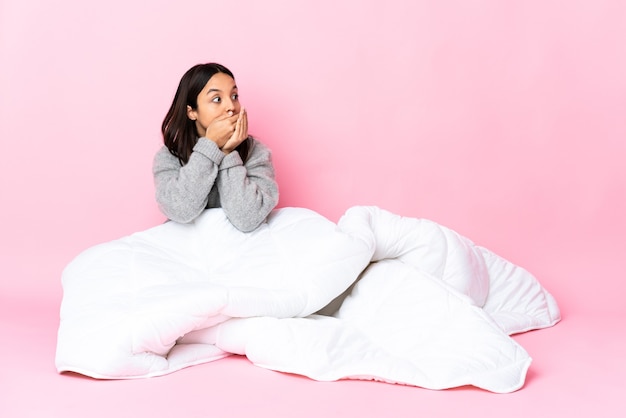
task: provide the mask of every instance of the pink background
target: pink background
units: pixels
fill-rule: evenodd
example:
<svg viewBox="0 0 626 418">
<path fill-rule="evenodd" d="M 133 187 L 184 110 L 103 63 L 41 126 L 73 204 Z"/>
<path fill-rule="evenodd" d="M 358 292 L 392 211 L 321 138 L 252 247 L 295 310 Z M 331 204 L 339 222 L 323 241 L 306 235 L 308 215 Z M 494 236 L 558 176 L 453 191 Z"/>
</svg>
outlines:
<svg viewBox="0 0 626 418">
<path fill-rule="evenodd" d="M 557 298 L 565 316 L 608 315 L 618 322 L 623 333 L 625 283 L 624 276 L 626 189 L 626 4 L 618 0 L 543 1 L 458 0 L 316 1 L 244 0 L 216 1 L 161 1 L 0 0 L 0 211 L 0 300 L 5 318 L 47 307 L 52 328 L 61 297 L 60 277 L 63 267 L 84 248 L 160 224 L 164 220 L 153 199 L 152 157 L 161 144 L 160 125 L 182 73 L 198 62 L 218 61 L 228 66 L 236 75 L 243 104 L 248 108 L 252 133 L 272 148 L 281 192 L 280 205 L 311 208 L 336 221 L 350 205 L 376 205 L 403 215 L 436 220 L 532 271 Z"/>
</svg>

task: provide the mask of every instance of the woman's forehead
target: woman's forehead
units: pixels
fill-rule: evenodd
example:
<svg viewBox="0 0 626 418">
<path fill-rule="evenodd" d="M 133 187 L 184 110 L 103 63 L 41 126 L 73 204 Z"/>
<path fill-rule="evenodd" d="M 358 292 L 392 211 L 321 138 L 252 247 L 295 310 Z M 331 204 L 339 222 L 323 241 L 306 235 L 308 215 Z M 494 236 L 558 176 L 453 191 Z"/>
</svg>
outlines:
<svg viewBox="0 0 626 418">
<path fill-rule="evenodd" d="M 205 90 L 210 90 L 229 91 L 237 87 L 236 86 L 234 79 L 228 75 L 223 73 L 217 73 L 211 77 L 205 86 Z"/>
</svg>

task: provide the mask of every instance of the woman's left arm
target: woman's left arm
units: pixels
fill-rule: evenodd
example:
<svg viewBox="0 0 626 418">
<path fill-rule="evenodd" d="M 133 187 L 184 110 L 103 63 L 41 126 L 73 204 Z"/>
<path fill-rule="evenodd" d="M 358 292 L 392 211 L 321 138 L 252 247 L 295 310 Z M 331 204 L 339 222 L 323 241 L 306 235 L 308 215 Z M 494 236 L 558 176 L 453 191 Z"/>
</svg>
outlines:
<svg viewBox="0 0 626 418">
<path fill-rule="evenodd" d="M 254 139 L 250 138 L 251 143 L 248 160 L 244 164 L 237 152 L 232 152 L 225 156 L 220 165 L 216 182 L 219 193 L 221 206 L 231 223 L 238 229 L 244 232 L 249 232 L 257 228 L 277 205 L 279 194 L 269 148 Z"/>
</svg>

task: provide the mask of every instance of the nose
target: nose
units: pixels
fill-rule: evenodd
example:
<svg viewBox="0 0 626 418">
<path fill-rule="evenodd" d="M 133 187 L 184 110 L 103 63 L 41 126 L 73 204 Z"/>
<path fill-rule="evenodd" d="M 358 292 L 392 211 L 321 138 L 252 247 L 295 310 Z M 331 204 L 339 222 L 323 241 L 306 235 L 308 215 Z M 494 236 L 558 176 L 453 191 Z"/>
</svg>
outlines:
<svg viewBox="0 0 626 418">
<path fill-rule="evenodd" d="M 235 108 L 235 104 L 233 100 L 229 98 L 225 103 L 226 107 L 226 112 L 227 112 L 229 116 L 232 116 L 234 114 Z"/>
</svg>

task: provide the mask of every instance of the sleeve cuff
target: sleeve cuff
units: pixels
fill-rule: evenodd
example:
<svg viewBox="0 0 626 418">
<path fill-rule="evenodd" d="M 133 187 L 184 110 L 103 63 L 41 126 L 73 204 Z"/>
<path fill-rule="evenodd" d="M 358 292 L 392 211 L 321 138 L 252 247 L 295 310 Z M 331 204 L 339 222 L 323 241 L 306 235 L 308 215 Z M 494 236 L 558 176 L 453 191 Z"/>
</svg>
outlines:
<svg viewBox="0 0 626 418">
<path fill-rule="evenodd" d="M 225 155 L 214 142 L 210 140 L 205 137 L 198 138 L 198 140 L 193 149 L 194 152 L 198 152 L 208 158 L 216 164 L 220 165 L 222 161 L 225 157 Z"/>
<path fill-rule="evenodd" d="M 220 165 L 219 170 L 227 169 L 233 167 L 238 166 L 242 166 L 243 162 L 238 152 L 237 151 L 233 151 L 226 155 L 225 155 Z"/>
</svg>

